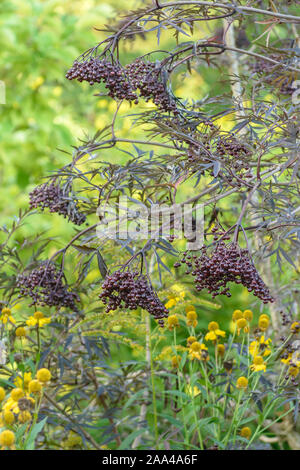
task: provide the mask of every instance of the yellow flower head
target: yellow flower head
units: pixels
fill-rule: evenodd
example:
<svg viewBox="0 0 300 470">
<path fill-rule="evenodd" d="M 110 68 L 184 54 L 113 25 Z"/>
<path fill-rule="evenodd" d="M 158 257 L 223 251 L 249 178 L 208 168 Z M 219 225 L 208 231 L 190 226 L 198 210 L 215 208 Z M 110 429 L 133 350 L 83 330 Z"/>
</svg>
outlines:
<svg viewBox="0 0 300 470">
<path fill-rule="evenodd" d="M 4 399 L 6 394 L 4 388 L 2 387 L 0 387 L 0 401 L 1 403 Z"/>
<path fill-rule="evenodd" d="M 167 319 L 168 327 L 171 331 L 174 327 L 175 328 L 179 326 L 179 323 L 177 315 L 170 315 Z"/>
<path fill-rule="evenodd" d="M 213 321 L 209 323 L 208 326 L 208 331 L 214 331 L 219 329 L 219 324 L 217 322 Z"/>
<path fill-rule="evenodd" d="M 253 358 L 253 364 L 250 366 L 251 370 L 252 370 L 256 372 L 261 371 L 266 371 L 266 364 L 265 364 L 262 356 L 257 356 Z"/>
<path fill-rule="evenodd" d="M 0 435 L 0 446 L 4 447 L 4 448 L 13 446 L 15 442 L 15 435 L 12 431 L 8 430 L 4 430 L 6 431 L 2 431 Z"/>
<path fill-rule="evenodd" d="M 236 382 L 236 387 L 239 389 L 245 390 L 248 386 L 248 379 L 246 377 L 242 376 L 243 377 L 239 377 Z"/>
<path fill-rule="evenodd" d="M 189 310 L 187 313 L 187 325 L 190 326 L 196 327 L 197 325 L 197 314 L 195 310 Z"/>
<path fill-rule="evenodd" d="M 225 337 L 225 331 L 221 330 L 220 331 L 219 325 L 217 322 L 213 321 L 208 324 L 208 332 L 205 336 L 205 340 L 210 341 L 215 341 L 219 338 L 217 337 Z"/>
<path fill-rule="evenodd" d="M 217 354 L 222 357 L 224 356 L 225 352 L 225 346 L 222 344 L 218 344 L 217 347 Z"/>
<path fill-rule="evenodd" d="M 266 315 L 264 314 L 260 316 L 259 319 L 258 325 L 260 330 L 263 331 L 264 331 L 268 328 L 269 324 L 269 317 Z"/>
<path fill-rule="evenodd" d="M 195 359 L 207 361 L 209 360 L 209 356 L 207 352 L 209 350 L 208 349 L 204 343 L 200 343 L 196 341 L 192 343 L 189 350 L 190 354 L 189 355 L 189 359 L 191 360 Z"/>
<path fill-rule="evenodd" d="M 9 410 L 4 410 L 3 413 L 3 420 L 6 425 L 12 425 L 14 423 L 15 419 L 13 412 L 12 412 Z"/>
<path fill-rule="evenodd" d="M 251 436 L 252 432 L 250 428 L 248 427 L 243 427 L 240 432 L 241 437 L 243 437 L 247 439 L 249 439 Z"/>
<path fill-rule="evenodd" d="M 201 349 L 201 345 L 198 341 L 194 341 L 194 343 L 193 341 L 190 347 L 190 350 L 194 352 L 199 352 Z"/>
<path fill-rule="evenodd" d="M 25 337 L 26 335 L 26 329 L 23 327 L 18 327 L 15 332 L 16 336 L 22 338 L 20 337 Z"/>
<path fill-rule="evenodd" d="M 51 373 L 48 369 L 44 368 L 43 368 L 37 371 L 36 377 L 40 382 L 45 383 L 49 381 L 50 381 L 51 377 Z"/>
<path fill-rule="evenodd" d="M 253 319 L 253 312 L 250 310 L 248 309 L 243 312 L 243 317 L 250 323 Z"/>
<path fill-rule="evenodd" d="M 28 389 L 29 393 L 35 394 L 40 392 L 42 388 L 41 384 L 38 380 L 34 379 L 36 380 L 31 380 L 29 383 Z"/>
<path fill-rule="evenodd" d="M 240 333 L 240 332 L 243 328 L 243 330 L 246 334 L 248 331 L 248 323 L 246 319 L 245 318 L 241 318 L 237 320 L 236 325 L 238 332 L 239 335 Z"/>
<path fill-rule="evenodd" d="M 10 395 L 12 400 L 16 402 L 18 402 L 18 400 L 24 396 L 24 391 L 20 388 L 15 388 L 11 391 Z"/>
<path fill-rule="evenodd" d="M 189 346 L 196 341 L 197 341 L 195 336 L 189 336 L 187 339 L 187 346 Z"/>
<path fill-rule="evenodd" d="M 300 329 L 300 322 L 296 322 L 298 321 L 294 322 L 293 322 L 290 328 L 291 332 L 294 334 L 298 333 Z"/>
<path fill-rule="evenodd" d="M 240 310 L 235 310 L 232 315 L 232 319 L 234 322 L 242 318 L 243 318 L 243 312 Z"/>
</svg>

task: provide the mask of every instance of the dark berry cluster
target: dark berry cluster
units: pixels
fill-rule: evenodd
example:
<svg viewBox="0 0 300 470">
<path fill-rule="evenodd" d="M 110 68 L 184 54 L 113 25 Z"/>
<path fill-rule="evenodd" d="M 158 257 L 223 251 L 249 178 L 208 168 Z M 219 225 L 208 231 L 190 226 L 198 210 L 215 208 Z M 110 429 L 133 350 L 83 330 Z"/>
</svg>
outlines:
<svg viewBox="0 0 300 470">
<path fill-rule="evenodd" d="M 52 263 L 47 261 L 28 273 L 23 273 L 17 277 L 17 286 L 20 290 L 20 297 L 31 297 L 32 301 L 31 305 L 38 305 L 46 306 L 67 307 L 76 310 L 76 303 L 80 300 L 78 295 L 74 292 L 68 290 L 68 286 L 65 284 L 64 279 L 63 272 Z"/>
<path fill-rule="evenodd" d="M 116 271 L 110 275 L 107 276 L 102 286 L 102 292 L 99 297 L 107 307 L 106 312 L 120 308 L 127 308 L 131 310 L 135 310 L 139 307 L 148 311 L 158 322 L 162 327 L 164 324 L 164 320 L 162 319 L 168 317 L 168 311 L 160 300 L 145 276 L 142 275 L 137 272 L 133 272 L 128 270 L 129 271 Z"/>
<path fill-rule="evenodd" d="M 199 163 L 205 168 L 212 168 L 212 163 L 217 160 L 220 164 L 220 169 L 218 173 L 227 183 L 237 186 L 241 186 L 246 179 L 252 177 L 250 170 L 249 161 L 252 154 L 251 150 L 242 142 L 241 142 L 233 136 L 226 137 L 220 136 L 216 139 L 211 139 L 209 135 L 204 135 L 200 144 L 193 143 L 188 146 L 187 153 L 188 161 L 193 164 L 196 164 L 199 170 Z M 211 176 L 215 176 L 213 170 Z"/>
<path fill-rule="evenodd" d="M 179 267 L 183 262 L 188 268 L 187 273 L 193 275 L 196 289 L 200 291 L 206 288 L 213 298 L 219 295 L 231 296 L 229 283 L 241 284 L 265 303 L 272 302 L 273 298 L 270 294 L 269 290 L 260 277 L 249 255 L 248 250 L 242 249 L 235 243 L 226 244 L 224 241 L 220 241 L 213 250 L 209 253 L 207 247 L 203 247 L 199 256 L 190 254 L 185 252 L 180 262 L 175 263 L 174 267 Z"/>
<path fill-rule="evenodd" d="M 109 91 L 108 95 L 113 98 L 122 100 L 123 99 L 130 101 L 138 102 L 138 98 L 134 90 L 130 81 L 126 75 L 124 68 L 118 63 L 111 63 L 108 59 L 104 58 L 100 59 L 96 57 L 92 57 L 81 62 L 75 61 L 66 74 L 66 78 L 70 80 L 78 80 L 79 82 L 86 81 L 91 85 L 98 83 L 104 82 L 106 87 Z"/>
<path fill-rule="evenodd" d="M 135 89 L 139 89 L 141 96 L 147 101 L 152 100 L 155 105 L 160 109 L 167 112 L 171 112 L 176 115 L 178 112 L 175 100 L 171 97 L 166 88 L 166 86 L 162 79 L 161 69 L 155 63 L 139 59 L 137 59 L 126 66 L 126 71 L 134 88 Z"/>
<path fill-rule="evenodd" d="M 45 183 L 36 187 L 29 195 L 30 199 L 30 209 L 39 208 L 43 211 L 47 207 L 51 213 L 57 213 L 62 215 L 70 221 L 77 225 L 80 225 L 85 222 L 86 216 L 79 211 L 76 203 L 72 197 L 70 197 L 70 190 L 66 190 L 60 186 L 60 184 L 53 181 L 49 183 Z"/>
<path fill-rule="evenodd" d="M 66 78 L 70 80 L 87 81 L 91 85 L 98 83 L 104 82 L 106 87 L 109 91 L 108 95 L 113 98 L 120 99 L 124 99 L 138 103 L 138 97 L 137 92 L 139 89 L 139 93 L 147 102 L 151 99 L 158 108 L 167 112 L 178 113 L 175 101 L 168 92 L 165 84 L 162 79 L 161 69 L 151 62 L 138 59 L 124 67 L 118 62 L 112 63 L 106 58 L 91 57 L 82 61 L 75 61 L 66 74 Z"/>
</svg>

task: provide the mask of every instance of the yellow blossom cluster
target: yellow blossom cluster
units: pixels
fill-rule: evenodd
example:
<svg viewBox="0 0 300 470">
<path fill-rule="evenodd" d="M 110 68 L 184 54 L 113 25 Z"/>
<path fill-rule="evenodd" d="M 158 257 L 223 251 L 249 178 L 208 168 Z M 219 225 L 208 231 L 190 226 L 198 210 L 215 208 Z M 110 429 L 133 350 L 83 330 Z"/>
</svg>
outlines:
<svg viewBox="0 0 300 470">
<path fill-rule="evenodd" d="M 51 380 L 51 373 L 47 368 L 42 368 L 37 371 L 35 379 L 32 379 L 32 375 L 29 371 L 24 373 L 23 377 L 17 377 L 14 381 L 14 386 L 8 395 L 4 388 L 0 386 L 0 401 L 2 405 L 0 417 L 0 428 L 10 427 L 17 423 L 21 424 L 30 423 L 32 420 L 32 416 L 31 411 L 36 402 L 36 397 L 41 396 L 42 388 Z M 13 448 L 15 441 L 15 436 L 12 431 L 3 429 L 0 435 L 0 445 L 2 449 Z"/>
</svg>

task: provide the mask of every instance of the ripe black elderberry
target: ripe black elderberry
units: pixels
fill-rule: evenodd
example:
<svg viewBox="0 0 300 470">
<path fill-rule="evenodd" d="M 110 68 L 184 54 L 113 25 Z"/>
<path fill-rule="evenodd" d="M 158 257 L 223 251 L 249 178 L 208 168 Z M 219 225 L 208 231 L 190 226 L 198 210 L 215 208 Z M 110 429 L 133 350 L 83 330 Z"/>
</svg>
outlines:
<svg viewBox="0 0 300 470">
<path fill-rule="evenodd" d="M 260 298 L 264 303 L 273 302 L 274 300 L 270 294 L 269 290 L 260 277 L 250 257 L 248 250 L 242 249 L 235 243 L 227 244 L 221 240 L 209 254 L 206 246 L 203 247 L 199 256 L 195 255 L 191 257 L 188 253 L 184 253 L 181 263 L 186 264 L 189 273 L 193 274 L 196 290 L 201 291 L 206 288 L 213 298 L 219 295 L 231 296 L 230 289 L 228 284 L 232 282 L 237 284 L 241 284 L 256 296 Z M 175 266 L 178 267 L 178 262 Z"/>
<path fill-rule="evenodd" d="M 48 305 L 48 306 L 67 307 L 76 310 L 76 303 L 80 300 L 78 295 L 74 292 L 68 290 L 68 286 L 65 284 L 64 279 L 63 272 L 52 263 L 48 261 L 42 264 L 28 273 L 23 273 L 17 277 L 17 286 L 20 290 L 20 297 L 31 297 L 32 301 L 31 305 L 36 305 L 38 304 L 43 306 Z"/>
<path fill-rule="evenodd" d="M 86 216 L 78 211 L 77 204 L 70 195 L 70 189 L 66 190 L 61 187 L 59 183 L 52 182 L 50 183 L 45 183 L 36 187 L 30 194 L 30 209 L 35 208 L 39 208 L 43 211 L 47 207 L 51 213 L 57 213 L 62 215 L 70 221 L 77 225 L 80 225 L 85 222 Z"/>
<path fill-rule="evenodd" d="M 164 326 L 164 320 L 162 319 L 168 317 L 168 311 L 160 300 L 145 276 L 138 273 L 139 272 L 125 271 L 121 271 L 119 270 L 107 276 L 102 286 L 102 292 L 99 297 L 107 307 L 106 312 L 120 308 L 129 308 L 130 310 L 134 310 L 140 307 L 148 311 L 158 322 L 160 326 Z"/>
<path fill-rule="evenodd" d="M 84 81 L 88 81 L 91 86 L 97 83 L 105 82 L 105 87 L 109 90 L 108 96 L 115 98 L 122 100 L 124 99 L 138 103 L 138 98 L 134 90 L 130 81 L 126 75 L 125 70 L 119 63 L 111 63 L 108 59 L 104 58 L 100 59 L 96 57 L 90 57 L 90 58 L 81 62 L 75 61 L 66 74 L 66 78 L 70 80 L 76 79 L 80 82 Z"/>
<path fill-rule="evenodd" d="M 161 70 L 155 63 L 143 60 L 139 58 L 126 66 L 126 71 L 134 88 L 135 89 L 139 89 L 141 97 L 148 101 L 152 99 L 154 104 L 160 109 L 167 112 L 171 112 L 175 114 L 178 114 L 177 106 L 174 100 L 167 91 L 165 83 L 163 82 Z"/>
</svg>

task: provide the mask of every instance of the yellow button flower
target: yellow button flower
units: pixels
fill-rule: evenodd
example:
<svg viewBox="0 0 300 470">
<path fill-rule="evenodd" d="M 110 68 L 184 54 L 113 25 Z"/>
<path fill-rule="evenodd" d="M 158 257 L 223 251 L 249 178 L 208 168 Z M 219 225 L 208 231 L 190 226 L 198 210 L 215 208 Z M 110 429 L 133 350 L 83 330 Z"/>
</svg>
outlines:
<svg viewBox="0 0 300 470">
<path fill-rule="evenodd" d="M 244 438 L 249 439 L 251 436 L 252 432 L 250 428 L 248 427 L 243 427 L 240 432 L 240 436 Z"/>
<path fill-rule="evenodd" d="M 258 326 L 261 331 L 265 331 L 268 328 L 269 324 L 269 317 L 266 315 L 264 314 L 259 317 Z"/>
<path fill-rule="evenodd" d="M 266 370 L 266 364 L 265 364 L 262 356 L 257 356 L 253 358 L 253 364 L 250 366 L 251 370 L 255 371 L 256 372 L 262 371 L 265 372 Z"/>
<path fill-rule="evenodd" d="M 240 310 L 235 310 L 232 315 L 232 319 L 234 322 L 242 318 L 243 318 L 243 312 Z"/>
<path fill-rule="evenodd" d="M 241 330 L 245 331 L 244 332 L 244 333 L 248 333 L 248 323 L 246 319 L 244 318 L 242 318 L 237 320 L 236 324 L 238 335 L 239 335 Z"/>
<path fill-rule="evenodd" d="M 16 336 L 17 337 L 21 338 L 26 336 L 26 329 L 23 327 L 18 327 L 15 332 Z"/>
<path fill-rule="evenodd" d="M 236 382 L 236 386 L 238 389 L 245 390 L 248 386 L 248 379 L 246 377 L 242 376 L 238 378 Z"/>
<path fill-rule="evenodd" d="M 12 431 L 8 430 L 5 430 L 0 433 L 0 445 L 5 448 L 5 447 L 9 447 L 9 448 L 13 446 L 15 442 L 15 435 Z"/>
<path fill-rule="evenodd" d="M 189 346 L 196 341 L 197 341 L 196 337 L 194 336 L 189 336 L 187 339 L 187 345 Z"/>
<path fill-rule="evenodd" d="M 40 382 L 45 383 L 49 381 L 50 381 L 51 377 L 51 373 L 48 369 L 44 368 L 43 368 L 37 371 L 36 377 Z"/>
<path fill-rule="evenodd" d="M 14 423 L 15 419 L 13 412 L 12 412 L 8 410 L 4 410 L 2 416 L 3 416 L 3 420 L 6 425 L 12 425 Z"/>
<path fill-rule="evenodd" d="M 24 396 L 24 391 L 20 388 L 15 388 L 11 391 L 10 395 L 13 401 L 18 402 L 18 400 Z"/>
<path fill-rule="evenodd" d="M 179 323 L 177 315 L 170 315 L 167 319 L 168 328 L 171 330 L 174 328 L 178 327 L 179 325 Z"/>
<path fill-rule="evenodd" d="M 28 389 L 29 393 L 34 393 L 32 394 L 38 393 L 40 392 L 42 388 L 41 384 L 38 380 L 34 379 L 36 380 L 31 380 L 29 383 Z"/>
<path fill-rule="evenodd" d="M 198 342 L 196 341 L 192 343 L 189 350 L 189 359 L 191 360 L 195 359 L 207 361 L 209 360 L 209 356 L 207 352 L 209 350 L 208 349 L 205 344 L 201 343 L 201 344 Z"/>
<path fill-rule="evenodd" d="M 197 325 L 197 314 L 195 310 L 189 310 L 187 313 L 187 325 L 195 328 Z"/>
<path fill-rule="evenodd" d="M 243 312 L 243 317 L 250 323 L 253 319 L 253 312 L 250 310 L 248 309 Z"/>
<path fill-rule="evenodd" d="M 208 328 L 209 332 L 205 335 L 205 340 L 210 341 L 215 341 L 219 338 L 217 337 L 225 337 L 226 333 L 224 332 L 226 331 L 220 330 L 219 325 L 217 322 L 213 321 L 209 323 Z"/>
</svg>

